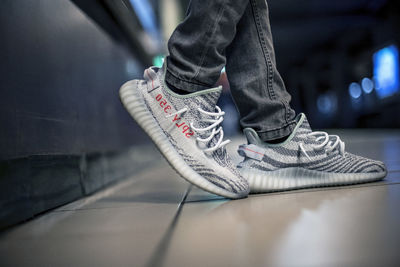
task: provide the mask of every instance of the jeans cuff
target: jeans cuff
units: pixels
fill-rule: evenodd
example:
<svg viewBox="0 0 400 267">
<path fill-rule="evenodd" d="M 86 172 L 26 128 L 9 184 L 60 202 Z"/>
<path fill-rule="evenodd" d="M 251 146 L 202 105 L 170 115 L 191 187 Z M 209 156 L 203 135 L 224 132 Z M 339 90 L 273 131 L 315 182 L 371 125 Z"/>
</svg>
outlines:
<svg viewBox="0 0 400 267">
<path fill-rule="evenodd" d="M 211 86 L 204 85 L 196 83 L 183 80 L 175 76 L 167 69 L 166 73 L 165 74 L 165 82 L 179 89 L 190 93 L 202 90 L 211 88 Z"/>
<path fill-rule="evenodd" d="M 292 133 L 296 125 L 296 122 L 294 121 L 292 122 L 290 122 L 283 126 L 279 128 L 271 130 L 269 130 L 261 132 L 257 132 L 257 133 L 261 140 L 265 142 L 281 138 L 288 136 Z"/>
</svg>

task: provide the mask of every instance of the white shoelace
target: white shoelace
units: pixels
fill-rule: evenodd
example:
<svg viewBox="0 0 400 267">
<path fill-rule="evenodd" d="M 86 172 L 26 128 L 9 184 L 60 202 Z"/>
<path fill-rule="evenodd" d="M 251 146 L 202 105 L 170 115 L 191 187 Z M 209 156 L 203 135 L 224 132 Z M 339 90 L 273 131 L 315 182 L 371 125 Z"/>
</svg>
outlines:
<svg viewBox="0 0 400 267">
<path fill-rule="evenodd" d="M 312 132 L 308 134 L 307 133 L 307 137 L 314 137 L 316 142 L 322 141 L 322 143 L 320 144 L 314 144 L 309 146 L 311 146 L 316 150 L 320 150 L 325 148 L 325 151 L 328 153 L 332 151 L 338 147 L 341 155 L 344 155 L 345 149 L 345 143 L 340 139 L 338 135 L 328 135 L 328 133 L 320 131 L 315 131 L 317 132 Z M 304 147 L 304 143 L 300 143 L 299 146 L 301 152 L 311 161 L 311 159 L 307 153 Z M 331 138 L 335 139 L 335 141 L 332 141 Z"/>
<path fill-rule="evenodd" d="M 221 110 L 218 106 L 216 106 L 217 112 L 209 112 L 199 108 L 198 109 L 199 112 L 206 115 L 210 117 L 216 117 L 213 119 L 209 119 L 211 118 L 200 120 L 203 122 L 211 123 L 210 125 L 204 128 L 196 128 L 193 124 L 193 122 L 190 123 L 190 127 L 191 127 L 193 131 L 200 133 L 204 133 L 211 130 L 210 134 L 207 138 L 203 138 L 197 137 L 196 139 L 198 142 L 207 143 L 213 139 L 216 134 L 220 133 L 220 137 L 215 145 L 211 147 L 203 149 L 203 152 L 210 153 L 218 149 L 223 147 L 232 141 L 228 140 L 223 141 L 224 134 L 222 126 L 218 126 L 222 123 L 225 112 Z M 178 111 L 168 115 L 165 117 L 171 117 L 185 112 L 189 109 L 185 107 Z"/>
</svg>

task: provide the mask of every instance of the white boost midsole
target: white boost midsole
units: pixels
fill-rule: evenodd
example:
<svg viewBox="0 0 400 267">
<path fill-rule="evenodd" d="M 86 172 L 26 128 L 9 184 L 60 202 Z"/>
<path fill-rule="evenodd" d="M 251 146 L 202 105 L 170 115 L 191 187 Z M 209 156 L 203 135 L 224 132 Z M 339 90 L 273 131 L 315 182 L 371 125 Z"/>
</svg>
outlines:
<svg viewBox="0 0 400 267">
<path fill-rule="evenodd" d="M 267 171 L 245 168 L 239 169 L 241 173 L 249 182 L 251 192 L 264 192 L 303 188 L 351 184 L 375 181 L 383 179 L 386 174 L 385 172 L 377 173 L 333 173 L 310 170 L 299 167 L 292 167 L 290 168 L 285 168 L 272 171 Z"/>
</svg>

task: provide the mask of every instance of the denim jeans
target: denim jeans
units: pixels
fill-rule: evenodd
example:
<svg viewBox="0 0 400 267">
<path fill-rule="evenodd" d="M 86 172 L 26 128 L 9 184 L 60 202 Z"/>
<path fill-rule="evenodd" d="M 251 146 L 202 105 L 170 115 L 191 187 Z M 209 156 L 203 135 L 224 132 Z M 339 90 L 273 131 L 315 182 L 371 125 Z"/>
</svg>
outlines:
<svg viewBox="0 0 400 267">
<path fill-rule="evenodd" d="M 175 87 L 188 92 L 192 92 L 212 87 L 219 78 L 221 70 L 225 65 L 232 95 L 240 114 L 240 123 L 243 128 L 250 127 L 254 129 L 264 141 L 272 140 L 289 135 L 295 127 L 295 113 L 289 104 L 291 98 L 276 67 L 274 51 L 267 4 L 265 0 L 191 0 L 185 20 L 175 29 L 168 43 L 169 55 L 167 59 L 167 66 L 166 81 Z"/>
</svg>

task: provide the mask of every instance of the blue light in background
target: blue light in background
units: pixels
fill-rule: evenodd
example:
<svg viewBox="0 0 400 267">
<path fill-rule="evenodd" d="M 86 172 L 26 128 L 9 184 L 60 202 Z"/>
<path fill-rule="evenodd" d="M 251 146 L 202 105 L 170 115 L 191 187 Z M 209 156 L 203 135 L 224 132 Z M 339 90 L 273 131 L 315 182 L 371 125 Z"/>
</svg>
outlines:
<svg viewBox="0 0 400 267">
<path fill-rule="evenodd" d="M 361 83 L 363 91 L 367 94 L 371 93 L 374 87 L 374 84 L 372 80 L 368 78 L 363 78 Z"/>
<path fill-rule="evenodd" d="M 159 33 L 156 21 L 156 18 L 152 8 L 150 4 L 147 0 L 130 0 L 130 2 L 135 11 L 140 22 L 145 30 L 146 31 L 152 36 L 157 39 L 159 38 Z"/>
<path fill-rule="evenodd" d="M 360 97 L 362 92 L 361 90 L 361 86 L 357 83 L 354 82 L 349 85 L 349 93 L 352 98 L 356 99 Z"/>
<path fill-rule="evenodd" d="M 395 45 L 391 45 L 380 50 L 373 54 L 373 70 L 375 82 L 376 91 L 379 98 L 384 98 L 390 96 L 399 91 L 399 59 L 398 50 Z"/>
<path fill-rule="evenodd" d="M 317 107 L 320 112 L 324 114 L 331 115 L 335 113 L 337 109 L 337 98 L 335 94 L 331 92 L 327 92 L 329 93 L 321 94 L 317 99 Z"/>
</svg>

